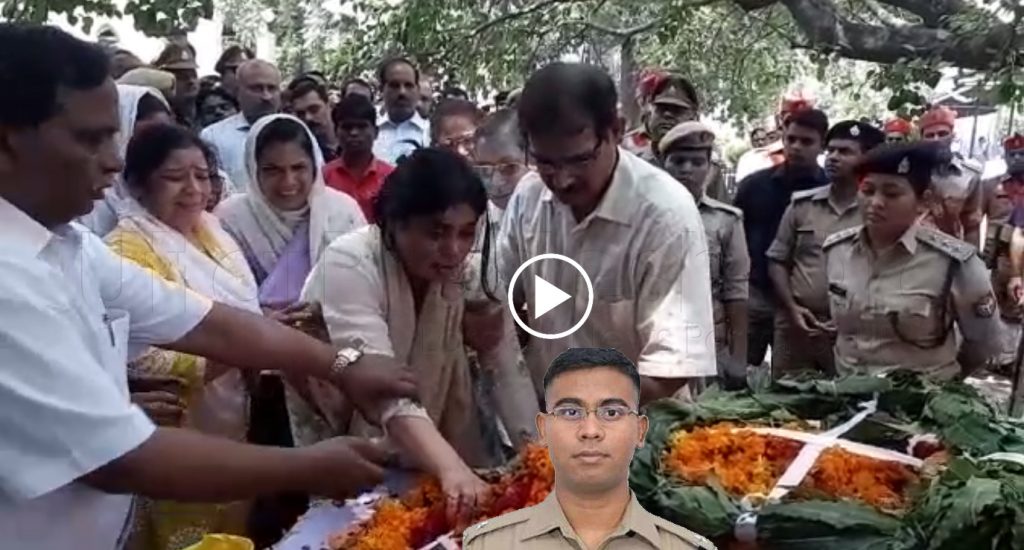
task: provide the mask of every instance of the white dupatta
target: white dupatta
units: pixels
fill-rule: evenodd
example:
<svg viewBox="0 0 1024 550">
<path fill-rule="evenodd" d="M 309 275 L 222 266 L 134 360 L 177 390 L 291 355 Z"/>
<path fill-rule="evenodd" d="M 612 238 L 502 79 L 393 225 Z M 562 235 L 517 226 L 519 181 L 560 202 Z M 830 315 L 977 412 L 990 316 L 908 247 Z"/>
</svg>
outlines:
<svg viewBox="0 0 1024 550">
<path fill-rule="evenodd" d="M 294 236 L 294 229 L 304 224 L 288 223 L 292 213 L 281 211 L 270 203 L 259 184 L 259 171 L 256 156 L 256 146 L 259 136 L 270 123 L 282 119 L 294 121 L 306 131 L 313 146 L 314 166 L 314 181 L 308 197 L 308 222 L 311 263 L 315 263 L 321 252 L 333 239 L 354 229 L 366 225 L 366 221 L 356 201 L 347 195 L 327 187 L 323 177 L 323 158 L 314 135 L 298 118 L 283 113 L 264 117 L 255 123 L 248 134 L 245 146 L 247 172 L 252 183 L 248 193 L 230 197 L 216 209 L 217 214 L 264 274 L 271 273 L 285 248 Z"/>
<path fill-rule="evenodd" d="M 154 249 L 159 256 L 170 265 L 187 288 L 212 300 L 255 313 L 260 314 L 255 280 L 237 244 L 223 229 L 215 217 L 205 212 L 201 214 L 201 230 L 215 242 L 217 250 L 211 250 L 212 257 L 192 243 L 182 234 L 166 225 L 149 212 L 133 198 L 124 200 L 119 230 L 140 234 Z M 215 379 L 205 383 L 189 409 L 189 419 L 191 426 L 203 432 L 243 440 L 246 434 L 248 414 L 248 398 L 242 374 L 236 369 L 231 369 Z"/>
</svg>

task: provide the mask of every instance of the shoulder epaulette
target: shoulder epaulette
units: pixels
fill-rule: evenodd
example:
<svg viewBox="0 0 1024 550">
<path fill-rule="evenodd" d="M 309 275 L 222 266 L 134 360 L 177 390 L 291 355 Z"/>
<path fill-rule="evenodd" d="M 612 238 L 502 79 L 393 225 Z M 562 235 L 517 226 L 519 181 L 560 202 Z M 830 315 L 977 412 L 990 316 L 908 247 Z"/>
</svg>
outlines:
<svg viewBox="0 0 1024 550">
<path fill-rule="evenodd" d="M 860 225 L 839 231 L 828 236 L 823 243 L 823 249 L 826 249 L 838 243 L 851 239 L 860 232 L 863 226 Z"/>
<path fill-rule="evenodd" d="M 827 198 L 828 195 L 829 185 L 818 187 L 795 192 L 791 194 L 791 202 L 795 203 L 795 202 L 808 199 L 817 198 Z"/>
<path fill-rule="evenodd" d="M 946 234 L 940 231 L 926 226 L 918 227 L 916 235 L 918 240 L 940 251 L 961 262 L 965 261 L 978 252 L 976 248 L 964 241 Z"/>
<path fill-rule="evenodd" d="M 496 530 L 529 520 L 530 516 L 528 511 L 534 507 L 529 507 L 504 514 L 495 518 L 483 521 L 466 529 L 463 534 L 463 546 L 467 545 L 472 539 Z"/>
<path fill-rule="evenodd" d="M 703 203 L 714 209 L 723 211 L 736 216 L 742 218 L 742 211 L 736 207 L 709 197 L 705 196 L 702 200 Z"/>
</svg>

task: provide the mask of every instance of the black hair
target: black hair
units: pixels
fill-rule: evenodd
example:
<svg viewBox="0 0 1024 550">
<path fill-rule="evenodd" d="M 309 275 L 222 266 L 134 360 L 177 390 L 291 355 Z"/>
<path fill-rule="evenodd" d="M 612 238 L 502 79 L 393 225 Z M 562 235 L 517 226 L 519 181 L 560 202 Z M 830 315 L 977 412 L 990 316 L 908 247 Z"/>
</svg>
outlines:
<svg viewBox="0 0 1024 550">
<path fill-rule="evenodd" d="M 218 59 L 215 65 L 215 71 L 220 74 L 224 73 L 226 69 L 226 64 L 232 59 L 240 56 L 247 60 L 256 58 L 255 52 L 249 48 L 238 45 L 233 45 L 224 50 L 224 51 Z"/>
<path fill-rule="evenodd" d="M 486 216 L 488 200 L 483 183 L 474 168 L 458 154 L 437 148 L 421 148 L 400 159 L 394 171 L 387 176 L 373 205 L 374 217 L 388 247 L 393 245 L 391 228 L 413 218 L 439 214 L 458 204 L 468 204 L 478 216 Z M 490 273 L 491 241 L 490 223 L 485 223 L 482 256 L 481 283 L 486 295 L 496 301 L 486 274 Z"/>
<path fill-rule="evenodd" d="M 150 177 L 167 159 L 175 151 L 193 148 L 198 148 L 210 164 L 211 158 L 215 161 L 209 166 L 211 174 L 217 170 L 216 155 L 212 148 L 195 133 L 178 125 L 168 124 L 154 124 L 143 128 L 134 134 L 127 147 L 125 157 L 124 180 L 128 188 L 140 194 L 144 194 L 150 191 L 149 186 Z"/>
<path fill-rule="evenodd" d="M 614 83 L 609 75 L 599 67 L 580 63 L 567 63 L 557 62 L 548 65 L 535 72 L 528 80 L 516 105 L 521 128 L 525 135 L 549 135 L 554 133 L 573 134 L 583 130 L 582 124 L 591 124 L 596 135 L 601 139 L 618 124 L 618 98 Z M 566 124 L 575 125 L 566 129 Z"/>
<path fill-rule="evenodd" d="M 447 98 L 469 100 L 469 95 L 467 91 L 457 86 L 447 86 L 441 90 L 441 98 Z"/>
<path fill-rule="evenodd" d="M 282 143 L 297 143 L 309 157 L 315 171 L 316 157 L 313 148 L 319 146 L 314 144 L 305 125 L 295 120 L 288 118 L 280 118 L 272 121 L 263 127 L 256 139 L 255 150 L 255 156 L 258 160 L 266 148 L 273 144 Z"/>
<path fill-rule="evenodd" d="M 512 146 L 523 152 L 525 158 L 526 145 L 520 130 L 517 113 L 512 109 L 503 108 L 486 117 L 479 126 L 475 135 L 475 139 L 478 143 L 482 141 L 495 141 Z"/>
<path fill-rule="evenodd" d="M 787 117 L 786 122 L 786 127 L 795 125 L 814 130 L 820 135 L 823 145 L 829 129 L 829 121 L 827 116 L 823 111 L 816 109 L 806 109 L 795 112 Z"/>
<path fill-rule="evenodd" d="M 434 108 L 431 114 L 430 125 L 431 142 L 435 144 L 439 136 L 441 121 L 450 117 L 465 117 L 477 124 L 483 118 L 483 114 L 475 103 L 467 100 L 455 98 L 447 98 L 440 101 Z"/>
<path fill-rule="evenodd" d="M 618 350 L 610 348 L 569 348 L 557 356 L 551 363 L 543 378 L 543 389 L 545 393 L 555 378 L 565 373 L 598 368 L 610 368 L 618 371 L 630 379 L 639 395 L 641 388 L 641 379 L 636 365 Z"/>
<path fill-rule="evenodd" d="M 700 104 L 699 97 L 695 87 L 690 81 L 681 75 L 675 73 L 671 73 L 658 81 L 651 91 L 647 99 L 652 100 L 664 91 L 670 87 L 677 88 L 683 92 L 691 102 L 695 109 L 700 109 Z"/>
<path fill-rule="evenodd" d="M 150 93 L 146 93 L 139 98 L 136 111 L 136 121 L 145 120 L 154 114 L 162 112 L 169 115 L 172 113 L 164 103 Z"/>
<path fill-rule="evenodd" d="M 109 80 L 110 58 L 102 47 L 82 41 L 55 27 L 16 23 L 0 23 L 0 75 L 0 124 L 15 127 L 35 127 L 50 119 L 60 110 L 58 95 L 61 89 L 83 91 L 98 88 Z"/>
<path fill-rule="evenodd" d="M 368 98 L 358 94 L 351 94 L 342 98 L 333 108 L 331 112 L 331 118 L 335 125 L 339 127 L 343 120 L 362 120 L 367 122 L 372 126 L 376 125 L 377 117 L 377 113 L 375 108 Z"/>
<path fill-rule="evenodd" d="M 201 108 L 204 102 L 211 97 L 218 97 L 227 101 L 234 106 L 235 110 L 239 109 L 237 99 L 220 86 L 216 86 L 208 89 L 202 89 L 198 94 L 196 100 L 196 105 L 197 109 Z"/>
<path fill-rule="evenodd" d="M 326 87 L 324 86 L 314 78 L 310 76 L 302 76 L 292 81 L 287 88 L 287 91 L 290 101 L 307 95 L 311 92 L 315 92 L 325 103 L 330 101 Z"/>
<path fill-rule="evenodd" d="M 374 93 L 374 88 L 372 84 L 366 80 L 362 78 L 358 77 L 352 77 L 345 80 L 342 85 L 340 89 L 343 96 L 347 95 L 347 90 L 349 86 L 353 84 L 362 86 L 366 88 L 371 91 L 371 97 Z"/>
<path fill-rule="evenodd" d="M 418 85 L 420 78 L 420 74 L 419 70 L 411 60 L 405 57 L 398 56 L 385 59 L 378 67 L 377 75 L 378 81 L 381 86 L 386 86 L 387 81 L 386 79 L 387 71 L 393 66 L 399 64 L 404 64 L 413 69 L 415 81 Z"/>
</svg>

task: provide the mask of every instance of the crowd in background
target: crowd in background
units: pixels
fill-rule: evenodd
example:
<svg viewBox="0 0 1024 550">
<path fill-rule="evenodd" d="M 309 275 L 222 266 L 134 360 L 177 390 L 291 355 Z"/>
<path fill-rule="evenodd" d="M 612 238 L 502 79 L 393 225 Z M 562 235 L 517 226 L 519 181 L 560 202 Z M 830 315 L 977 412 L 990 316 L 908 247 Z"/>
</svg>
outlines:
<svg viewBox="0 0 1024 550">
<path fill-rule="evenodd" d="M 61 241 L 73 220 L 89 230 L 72 239 L 126 285 L 150 285 L 149 310 L 175 301 L 171 289 L 188 288 L 185 301 L 204 314 L 176 324 L 135 314 L 136 302 L 119 306 L 152 326 L 132 326 L 126 374 L 113 376 L 155 424 L 233 441 L 238 447 L 206 448 L 207 439 L 191 441 L 196 463 L 160 462 L 163 468 L 255 475 L 237 462 L 251 443 L 316 449 L 342 435 L 375 441 L 383 435 L 405 465 L 437 476 L 458 515 L 488 496 L 473 468 L 500 465 L 534 436 L 544 370 L 566 347 L 615 347 L 639 365 L 642 403 L 665 397 L 688 399 L 710 384 L 741 385 L 751 369 L 769 369 L 774 377 L 806 369 L 829 375 L 910 367 L 940 378 L 964 377 L 983 368 L 1011 369 L 1020 340 L 1024 211 L 1014 210 L 1024 189 L 1024 136 L 1005 140 L 1006 176 L 983 182 L 976 162 L 950 152 L 956 113 L 936 106 L 915 121 L 894 119 L 879 127 L 861 120 L 832 121 L 805 98 L 784 98 L 770 126 L 751 132 L 752 149 L 732 168 L 716 152 L 716 135 L 700 121 L 707 108 L 684 74 L 651 71 L 640 83 L 641 123 L 626 129 L 615 84 L 602 68 L 556 62 L 524 77 L 522 89 L 498 95 L 489 114 L 455 86 L 436 93 L 413 61 L 399 56 L 382 61 L 372 83 L 356 77 L 336 84 L 314 70 L 286 81 L 276 65 L 239 46 L 225 49 L 212 76 L 199 77 L 192 48 L 173 44 L 149 65 L 125 51 L 105 52 L 48 28 L 7 26 L 0 30 L 0 50 L 37 49 L 0 62 L 0 89 L 25 82 L 47 92 L 34 99 L 8 92 L 0 125 L 11 152 L 0 166 L 0 207 L 8 214 L 8 241 L 30 232 Z M 178 456 L 138 457 L 131 444 L 100 461 L 74 465 L 59 483 L 18 493 L 36 497 L 64 484 L 139 495 L 124 540 L 131 549 L 181 549 L 210 532 L 245 534 L 264 546 L 278 539 L 306 507 L 311 486 L 263 483 L 206 493 L 189 483 L 174 491 L 152 478 L 127 476 L 121 485 L 93 473 L 134 455 L 136 463 L 185 460 Z M 531 338 L 512 323 L 504 286 L 522 263 L 541 253 L 560 253 L 579 261 L 593 281 L 596 305 L 585 328 L 561 340 Z M 60 164 L 65 146 L 35 135 L 39 157 L 19 157 L 18 141 L 30 129 L 62 124 L 97 125 L 93 156 Z M 0 313 L 5 338 L 25 347 L 3 361 L 48 362 L 19 331 L 12 307 Z M 75 177 L 75 168 L 89 169 L 87 205 L 61 203 L 55 181 Z M 555 333 L 579 312 L 563 309 L 530 321 L 535 330 Z M 55 453 L 68 454 L 92 432 L 54 436 Z M 575 284 L 564 270 L 540 266 L 536 274 L 562 288 Z M 532 286 L 514 289 L 513 309 L 528 311 Z M 65 274 L 75 269 L 39 253 L 22 263 L 56 265 Z M 115 300 L 102 288 L 89 307 L 110 311 Z M 205 341 L 188 331 L 219 322 Z M 13 469 L 0 474 L 0 493 L 10 491 Z M 143 270 L 110 267 L 110 254 Z M 27 68 L 40 61 L 53 71 L 39 76 Z M 331 378 L 359 364 L 358 378 Z M 109 107 L 115 122 L 91 121 Z M 5 397 L 32 392 L 10 384 Z M 0 300 L 32 308 L 11 293 Z M 53 404 L 28 397 L 37 412 Z M 112 403 L 128 397 L 96 390 Z M 101 315 L 114 343 L 113 321 Z"/>
</svg>

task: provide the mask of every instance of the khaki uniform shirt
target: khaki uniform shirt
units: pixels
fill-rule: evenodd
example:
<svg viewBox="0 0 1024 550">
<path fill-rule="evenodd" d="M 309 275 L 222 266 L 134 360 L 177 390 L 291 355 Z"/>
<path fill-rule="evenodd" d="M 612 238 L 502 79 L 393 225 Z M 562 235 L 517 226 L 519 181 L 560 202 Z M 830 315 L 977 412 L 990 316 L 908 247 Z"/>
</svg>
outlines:
<svg viewBox="0 0 1024 550">
<path fill-rule="evenodd" d="M 558 502 L 554 490 L 542 503 L 483 522 L 466 529 L 463 539 L 463 549 L 468 550 L 588 550 L 568 522 Z M 621 523 L 596 550 L 708 550 L 716 548 L 711 542 L 699 535 L 650 513 L 641 507 L 633 494 Z"/>
<path fill-rule="evenodd" d="M 988 219 L 983 256 L 986 263 L 992 270 L 992 283 L 1001 315 L 1005 319 L 1019 322 L 1021 318 L 1021 308 L 1009 295 L 1006 288 L 1011 274 L 1009 252 L 1010 242 L 1014 228 L 1009 222 L 1010 215 L 1019 196 L 1019 188 L 1024 186 L 1024 182 L 1015 182 L 1009 175 L 998 180 L 988 193 L 985 202 L 985 213 Z M 1011 184 L 1018 189 L 1010 189 Z"/>
<path fill-rule="evenodd" d="M 982 166 L 972 159 L 964 158 L 958 154 L 954 156 L 953 163 L 959 170 L 959 174 L 933 179 L 932 187 L 941 201 L 942 218 L 936 218 L 934 212 L 928 212 L 921 219 L 925 223 L 959 239 L 964 239 L 974 246 L 980 245 L 976 239 L 982 219 L 983 194 L 981 182 Z"/>
<path fill-rule="evenodd" d="M 838 331 L 835 352 L 838 371 L 842 374 L 854 371 L 880 372 L 900 367 L 911 368 L 945 379 L 979 368 L 999 351 L 1001 324 L 987 270 L 973 246 L 919 223 L 913 225 L 896 244 L 876 257 L 865 240 L 867 235 L 860 226 L 831 235 L 825 242 L 830 309 Z M 958 364 L 958 350 L 952 327 L 954 320 L 963 338 Z"/>
<path fill-rule="evenodd" d="M 711 273 L 712 301 L 715 330 L 716 349 L 723 350 L 728 346 L 730 333 L 724 303 L 731 301 L 746 301 L 749 297 L 748 285 L 750 266 L 750 262 L 742 220 L 742 213 L 739 209 L 703 195 L 698 202 L 698 207 L 704 227 L 708 245 L 709 262 Z"/>
<path fill-rule="evenodd" d="M 766 253 L 768 257 L 787 266 L 790 272 L 789 283 L 795 301 L 822 318 L 828 316 L 828 283 L 826 274 L 823 244 L 828 237 L 837 232 L 857 226 L 862 223 L 857 201 L 852 199 L 845 207 L 837 204 L 831 194 L 831 185 L 794 193 L 791 203 L 783 215 L 776 237 Z"/>
</svg>

